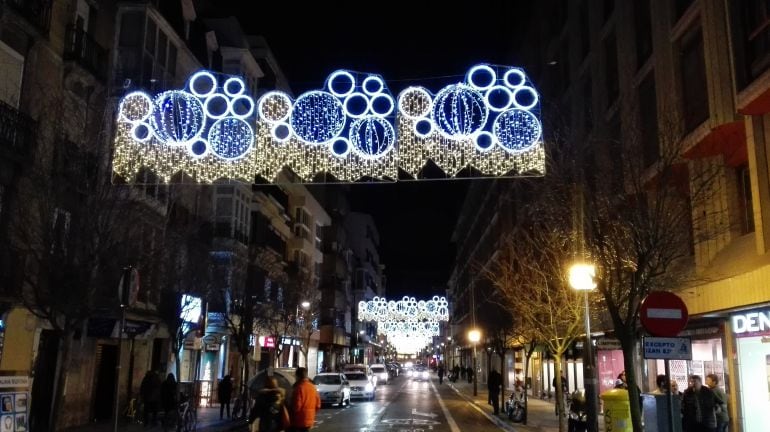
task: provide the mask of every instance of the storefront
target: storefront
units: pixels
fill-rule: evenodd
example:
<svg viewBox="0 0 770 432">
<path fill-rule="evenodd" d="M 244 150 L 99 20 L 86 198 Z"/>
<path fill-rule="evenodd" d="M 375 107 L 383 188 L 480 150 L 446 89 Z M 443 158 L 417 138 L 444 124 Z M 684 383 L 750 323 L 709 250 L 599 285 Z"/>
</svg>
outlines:
<svg viewBox="0 0 770 432">
<path fill-rule="evenodd" d="M 766 431 L 770 422 L 770 306 L 760 309 L 742 311 L 731 316 L 732 330 L 736 339 L 736 370 L 738 375 L 740 391 L 738 395 L 740 406 L 739 418 L 743 432 L 755 432 Z"/>
</svg>

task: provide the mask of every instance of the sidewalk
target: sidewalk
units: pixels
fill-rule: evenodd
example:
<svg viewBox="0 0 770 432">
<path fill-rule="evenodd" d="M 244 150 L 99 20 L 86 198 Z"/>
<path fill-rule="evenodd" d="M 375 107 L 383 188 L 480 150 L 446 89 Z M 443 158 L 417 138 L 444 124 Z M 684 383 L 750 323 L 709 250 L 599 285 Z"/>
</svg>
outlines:
<svg viewBox="0 0 770 432">
<path fill-rule="evenodd" d="M 500 415 L 496 419 L 502 422 L 495 422 L 509 430 L 514 430 L 518 432 L 558 432 L 559 428 L 558 418 L 555 414 L 554 403 L 529 396 L 527 402 L 527 424 L 513 423 L 503 414 L 505 401 L 510 395 L 511 390 L 506 390 L 501 394 L 500 407 Z M 452 388 L 461 396 L 474 404 L 491 417 L 495 418 L 493 413 L 493 407 L 488 404 L 488 391 L 485 383 L 477 383 L 477 396 L 473 397 L 473 384 L 459 378 L 454 384 L 445 379 L 444 383 Z M 603 420 L 600 416 L 599 423 L 599 430 L 603 432 Z M 437 379 L 434 384 L 438 385 Z"/>
<path fill-rule="evenodd" d="M 246 422 L 244 419 L 238 421 L 225 419 L 219 420 L 219 406 L 214 407 L 199 407 L 197 411 L 197 431 L 223 432 L 234 430 L 245 430 Z M 113 421 L 98 422 L 87 425 L 83 425 L 67 429 L 67 431 L 90 432 L 113 432 Z M 159 425 L 147 428 L 140 424 L 136 424 L 118 423 L 118 430 L 122 432 L 162 432 L 163 428 Z M 162 412 L 158 417 L 162 417 Z"/>
</svg>

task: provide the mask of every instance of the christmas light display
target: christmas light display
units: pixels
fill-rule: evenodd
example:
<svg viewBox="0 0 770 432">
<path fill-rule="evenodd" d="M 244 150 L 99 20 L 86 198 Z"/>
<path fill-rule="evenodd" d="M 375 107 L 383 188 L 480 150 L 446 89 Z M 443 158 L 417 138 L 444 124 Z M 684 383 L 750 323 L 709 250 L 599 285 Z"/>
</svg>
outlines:
<svg viewBox="0 0 770 432">
<path fill-rule="evenodd" d="M 382 76 L 341 70 L 330 74 L 322 89 L 306 92 L 294 99 L 283 92 L 268 92 L 255 102 L 241 78 L 201 71 L 191 76 L 184 89 L 165 91 L 154 97 L 142 92 L 130 92 L 120 101 L 117 120 L 113 171 L 129 182 L 137 181 L 136 174 L 144 168 L 154 171 L 164 182 L 176 178 L 208 183 L 224 178 L 252 182 L 256 175 L 272 182 L 285 169 L 291 170 L 297 181 L 310 182 L 328 179 L 353 182 L 365 179 L 396 181 L 401 171 L 418 179 L 430 159 L 449 176 L 456 176 L 462 169 L 471 168 L 482 175 L 542 175 L 544 171 L 544 152 L 539 114 L 540 97 L 521 69 L 481 64 L 470 68 L 462 83 L 448 85 L 434 94 L 421 87 L 408 87 L 395 99 Z M 173 177 L 183 172 L 185 177 Z"/>
<path fill-rule="evenodd" d="M 374 321 L 378 323 L 378 333 L 387 336 L 389 342 L 401 353 L 413 353 L 432 342 L 432 337 L 441 335 L 439 321 L 449 321 L 447 298 L 435 296 L 431 299 L 426 301 L 422 300 L 418 301 L 413 297 L 404 296 L 400 301 L 388 301 L 383 297 L 375 297 L 371 300 L 359 302 L 358 315 L 360 321 Z"/>
</svg>

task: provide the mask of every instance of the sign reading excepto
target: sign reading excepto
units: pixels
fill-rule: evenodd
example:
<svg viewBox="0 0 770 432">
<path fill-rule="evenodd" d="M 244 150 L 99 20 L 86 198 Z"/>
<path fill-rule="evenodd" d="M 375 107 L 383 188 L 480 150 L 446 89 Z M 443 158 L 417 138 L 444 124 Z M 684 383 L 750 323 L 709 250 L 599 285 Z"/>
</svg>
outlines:
<svg viewBox="0 0 770 432">
<path fill-rule="evenodd" d="M 644 359 L 664 359 L 687 360 L 692 360 L 691 340 L 688 338 L 683 338 L 679 337 L 675 338 L 659 337 L 643 337 Z"/>
</svg>

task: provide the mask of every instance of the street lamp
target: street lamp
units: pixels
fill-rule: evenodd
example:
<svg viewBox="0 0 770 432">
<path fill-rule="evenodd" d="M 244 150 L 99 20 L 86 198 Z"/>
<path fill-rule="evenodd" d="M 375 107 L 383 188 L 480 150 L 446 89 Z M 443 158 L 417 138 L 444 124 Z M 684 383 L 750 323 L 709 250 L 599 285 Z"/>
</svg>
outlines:
<svg viewBox="0 0 770 432">
<path fill-rule="evenodd" d="M 473 395 L 477 397 L 477 361 L 476 344 L 480 341 L 481 337 L 481 332 L 477 329 L 473 329 L 468 332 L 468 337 L 469 341 L 473 344 Z"/>
<path fill-rule="evenodd" d="M 572 288 L 579 291 L 583 291 L 584 296 L 585 318 L 585 325 L 586 339 L 584 353 L 584 377 L 586 397 L 588 430 L 590 432 L 598 432 L 597 412 L 598 410 L 597 377 L 591 340 L 590 319 L 590 312 L 588 300 L 588 292 L 596 288 L 596 283 L 594 282 L 595 272 L 595 265 L 584 263 L 576 263 L 569 268 L 569 283 Z"/>
</svg>

